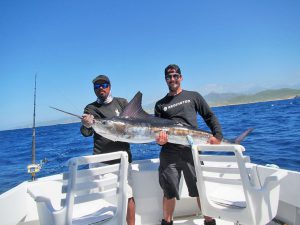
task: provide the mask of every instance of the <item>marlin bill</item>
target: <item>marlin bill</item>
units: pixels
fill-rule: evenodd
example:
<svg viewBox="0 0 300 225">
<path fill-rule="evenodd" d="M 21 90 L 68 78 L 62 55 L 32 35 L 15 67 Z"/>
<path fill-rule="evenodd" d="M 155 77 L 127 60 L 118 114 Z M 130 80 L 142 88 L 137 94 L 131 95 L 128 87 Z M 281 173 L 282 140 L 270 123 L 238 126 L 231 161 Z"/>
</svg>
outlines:
<svg viewBox="0 0 300 225">
<path fill-rule="evenodd" d="M 145 112 L 141 106 L 142 98 L 142 93 L 138 92 L 126 107 L 121 115 L 110 118 L 100 119 L 95 119 L 92 127 L 96 133 L 108 139 L 115 141 L 119 141 L 131 143 L 147 143 L 155 141 L 157 136 L 160 131 L 165 131 L 168 135 L 168 142 L 183 145 L 189 145 L 187 138 L 188 135 L 193 138 L 194 144 L 206 144 L 209 139 L 212 135 L 210 132 L 185 126 L 174 121 L 166 119 L 155 117 Z M 234 140 L 229 140 L 223 139 L 221 144 L 239 144 L 254 128 L 250 128 L 243 133 Z M 52 108 L 71 115 L 81 118 L 81 117 L 53 107 Z"/>
</svg>

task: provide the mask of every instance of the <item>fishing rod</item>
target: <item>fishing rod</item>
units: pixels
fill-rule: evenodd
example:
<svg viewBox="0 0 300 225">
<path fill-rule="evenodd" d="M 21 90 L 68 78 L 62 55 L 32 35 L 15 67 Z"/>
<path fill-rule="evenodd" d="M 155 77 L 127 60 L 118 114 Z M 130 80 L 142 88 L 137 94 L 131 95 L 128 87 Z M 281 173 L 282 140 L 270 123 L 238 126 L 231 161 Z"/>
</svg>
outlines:
<svg viewBox="0 0 300 225">
<path fill-rule="evenodd" d="M 69 112 L 63 110 L 50 106 L 49 107 L 51 108 L 58 111 L 62 112 L 66 114 L 71 115 L 80 119 L 84 118 L 83 117 Z"/>
<path fill-rule="evenodd" d="M 42 167 L 42 163 L 43 164 L 47 162 L 47 159 L 41 160 L 42 161 L 38 164 L 36 164 L 35 151 L 36 153 L 36 82 L 37 74 L 35 74 L 35 78 L 34 93 L 34 103 L 33 114 L 33 118 L 32 137 L 32 151 L 31 149 L 32 159 L 31 164 L 27 166 L 27 170 L 31 175 L 31 180 L 34 181 L 36 173 L 39 172 Z"/>
<path fill-rule="evenodd" d="M 35 164 L 35 157 L 36 141 L 36 128 L 35 124 L 36 112 L 36 80 L 37 74 L 35 74 L 35 78 L 34 95 L 34 101 L 33 118 L 33 126 L 32 131 L 33 129 L 32 138 L 32 164 Z"/>
</svg>

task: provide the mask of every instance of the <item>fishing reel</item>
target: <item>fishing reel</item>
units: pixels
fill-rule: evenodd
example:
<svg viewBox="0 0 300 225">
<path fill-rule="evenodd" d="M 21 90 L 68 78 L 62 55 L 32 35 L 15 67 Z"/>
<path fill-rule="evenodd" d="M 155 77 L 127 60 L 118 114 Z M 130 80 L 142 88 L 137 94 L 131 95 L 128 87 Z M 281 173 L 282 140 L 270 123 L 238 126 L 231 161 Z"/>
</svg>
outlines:
<svg viewBox="0 0 300 225">
<path fill-rule="evenodd" d="M 27 166 L 27 172 L 31 174 L 34 174 L 39 172 L 41 168 L 41 165 L 39 164 L 31 164 Z"/>
<path fill-rule="evenodd" d="M 27 171 L 30 175 L 31 173 L 32 179 L 33 180 L 34 180 L 35 174 L 39 172 L 44 164 L 48 162 L 48 161 L 45 157 L 42 161 L 41 159 L 39 164 L 31 164 L 27 166 Z"/>
</svg>

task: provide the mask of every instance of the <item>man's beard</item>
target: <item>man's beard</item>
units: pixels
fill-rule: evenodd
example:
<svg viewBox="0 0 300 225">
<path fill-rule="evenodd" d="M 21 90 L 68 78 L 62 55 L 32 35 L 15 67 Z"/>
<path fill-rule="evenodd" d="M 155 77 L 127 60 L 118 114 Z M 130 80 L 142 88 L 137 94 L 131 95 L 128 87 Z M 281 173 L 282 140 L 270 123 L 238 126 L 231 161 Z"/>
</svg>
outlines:
<svg viewBox="0 0 300 225">
<path fill-rule="evenodd" d="M 97 102 L 100 104 L 106 104 L 110 103 L 113 99 L 113 97 L 111 93 L 111 90 L 108 95 L 107 95 L 103 93 L 100 94 L 96 97 L 98 97 Z"/>
<path fill-rule="evenodd" d="M 178 84 L 170 84 L 169 86 L 168 84 L 169 91 L 174 92 L 175 92 L 179 89 L 180 85 Z"/>
<path fill-rule="evenodd" d="M 98 95 L 98 99 L 99 97 L 102 101 L 106 101 L 104 100 L 108 97 L 109 93 L 103 93 L 105 92 L 101 93 Z"/>
</svg>

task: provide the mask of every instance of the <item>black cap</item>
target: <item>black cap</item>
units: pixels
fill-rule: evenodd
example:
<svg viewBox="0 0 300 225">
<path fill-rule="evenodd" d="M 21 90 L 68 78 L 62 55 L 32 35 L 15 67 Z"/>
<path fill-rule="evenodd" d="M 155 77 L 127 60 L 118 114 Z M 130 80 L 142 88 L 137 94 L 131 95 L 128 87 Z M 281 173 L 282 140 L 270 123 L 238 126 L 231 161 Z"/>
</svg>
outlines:
<svg viewBox="0 0 300 225">
<path fill-rule="evenodd" d="M 168 73 L 169 68 L 170 69 L 174 69 L 176 72 L 177 73 L 181 74 L 181 71 L 179 66 L 175 64 L 172 64 L 168 65 L 165 69 L 165 75 L 169 74 Z"/>
<path fill-rule="evenodd" d="M 105 75 L 101 75 L 97 76 L 92 82 L 95 84 L 97 81 L 101 81 L 100 80 L 105 82 L 109 84 L 111 84 L 109 78 Z"/>
</svg>

